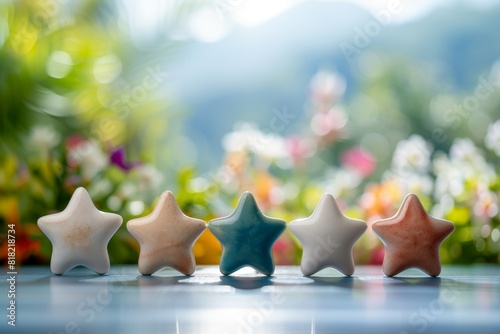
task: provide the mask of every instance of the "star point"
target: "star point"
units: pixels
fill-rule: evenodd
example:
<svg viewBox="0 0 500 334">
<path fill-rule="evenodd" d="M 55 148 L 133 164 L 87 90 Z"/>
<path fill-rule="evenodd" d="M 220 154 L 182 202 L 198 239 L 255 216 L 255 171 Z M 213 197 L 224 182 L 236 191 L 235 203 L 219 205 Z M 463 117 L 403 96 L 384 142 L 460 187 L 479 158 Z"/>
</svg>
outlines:
<svg viewBox="0 0 500 334">
<path fill-rule="evenodd" d="M 412 268 L 417 268 L 431 276 L 437 276 L 441 273 L 441 268 L 439 256 L 439 248 L 444 239 L 452 233 L 454 229 L 454 224 L 446 220 L 436 218 L 431 216 L 426 212 L 417 195 L 413 194 L 408 194 L 403 201 L 397 213 L 392 217 L 380 220 L 374 222 L 372 227 L 374 232 L 384 244 L 386 251 L 382 267 L 384 274 L 390 277 L 394 276 L 407 269 Z"/>
<path fill-rule="evenodd" d="M 94 205 L 88 193 L 83 187 L 76 189 L 64 211 L 39 218 L 37 224 L 53 245 L 50 268 L 55 275 L 61 275 L 79 265 L 85 266 L 99 274 L 106 274 L 110 268 L 110 263 L 107 248 L 108 242 L 122 224 L 122 217 L 116 214 L 99 211 Z"/>
<path fill-rule="evenodd" d="M 220 270 L 223 275 L 229 275 L 242 267 L 249 266 L 268 276 L 273 274 L 275 267 L 271 250 L 274 243 L 286 228 L 286 222 L 280 219 L 271 218 L 262 214 L 257 204 L 253 195 L 249 192 L 245 192 L 241 197 L 237 206 L 233 213 L 228 216 L 216 219 L 209 222 L 208 227 L 221 244 L 223 249 L 220 264 Z"/>
<path fill-rule="evenodd" d="M 145 217 L 131 220 L 127 223 L 127 229 L 140 244 L 140 252 L 138 266 L 140 273 L 144 275 L 150 275 L 165 267 L 170 267 L 180 272 L 185 275 L 189 275 L 193 274 L 196 268 L 195 260 L 192 249 L 194 244 L 198 238 L 206 229 L 206 222 L 202 220 L 189 217 L 184 214 L 179 207 L 173 193 L 169 191 L 165 191 L 160 197 L 152 213 Z"/>
<path fill-rule="evenodd" d="M 322 196 L 313 213 L 310 217 L 294 220 L 289 225 L 290 230 L 297 238 L 303 246 L 303 253 L 301 261 L 301 271 L 306 276 L 310 276 L 327 267 L 332 267 L 345 275 L 350 276 L 354 273 L 354 263 L 352 255 L 353 245 L 365 231 L 368 225 L 363 221 L 355 219 L 350 219 L 343 215 L 333 195 L 327 193 Z"/>
</svg>

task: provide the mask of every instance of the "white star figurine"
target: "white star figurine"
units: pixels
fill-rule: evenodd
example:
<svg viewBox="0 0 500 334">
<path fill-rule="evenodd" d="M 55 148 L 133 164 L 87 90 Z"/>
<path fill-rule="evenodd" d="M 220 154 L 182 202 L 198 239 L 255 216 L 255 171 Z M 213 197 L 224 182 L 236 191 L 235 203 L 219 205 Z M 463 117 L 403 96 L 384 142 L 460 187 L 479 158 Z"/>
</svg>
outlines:
<svg viewBox="0 0 500 334">
<path fill-rule="evenodd" d="M 323 195 L 313 213 L 309 218 L 299 219 L 292 221 L 289 225 L 289 229 L 298 239 L 303 247 L 303 253 L 301 261 L 301 271 L 306 276 L 312 275 L 325 268 L 330 267 L 334 268 L 343 274 L 349 276 L 354 273 L 354 263 L 352 255 L 352 250 L 354 244 L 364 232 L 367 228 L 367 224 L 363 221 L 345 217 L 340 210 L 335 199 L 332 195 L 327 193 Z"/>
<path fill-rule="evenodd" d="M 196 266 L 195 259 L 192 250 L 194 244 L 198 238 L 205 230 L 207 225 L 205 221 L 189 217 L 184 214 L 179 207 L 173 194 L 169 191 L 165 191 L 160 197 L 152 213 L 145 217 L 132 220 L 127 223 L 127 229 L 140 244 L 140 254 L 138 264 L 138 268 L 141 274 L 146 275 L 150 275 L 159 270 L 165 267 L 171 267 L 186 275 L 190 275 L 194 273 Z"/>
<path fill-rule="evenodd" d="M 85 266 L 99 274 L 106 274 L 110 268 L 110 263 L 107 248 L 108 242 L 122 224 L 122 217 L 116 214 L 101 212 L 95 207 L 88 193 L 84 188 L 80 187 L 74 192 L 69 203 L 64 211 L 39 218 L 38 225 L 42 231 L 49 239 L 53 246 L 50 268 L 55 275 L 61 275 L 76 266 L 80 265 Z"/>
</svg>

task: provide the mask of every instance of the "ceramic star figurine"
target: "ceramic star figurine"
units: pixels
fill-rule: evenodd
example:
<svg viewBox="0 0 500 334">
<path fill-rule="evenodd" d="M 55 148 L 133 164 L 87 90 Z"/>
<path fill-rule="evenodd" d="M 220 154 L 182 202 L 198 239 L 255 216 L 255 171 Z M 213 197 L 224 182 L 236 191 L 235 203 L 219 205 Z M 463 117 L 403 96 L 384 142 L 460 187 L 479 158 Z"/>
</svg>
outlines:
<svg viewBox="0 0 500 334">
<path fill-rule="evenodd" d="M 106 274 L 110 268 L 110 263 L 107 248 L 108 242 L 122 224 L 122 217 L 116 214 L 101 212 L 95 207 L 87 191 L 81 187 L 76 190 L 64 211 L 39 218 L 38 225 L 42 231 L 49 239 L 53 246 L 50 268 L 55 275 L 61 275 L 76 266 L 81 265 L 89 268 L 100 274 Z"/>
<path fill-rule="evenodd" d="M 327 193 L 323 195 L 313 213 L 309 218 L 299 219 L 292 221 L 289 225 L 289 229 L 298 239 L 303 247 L 303 253 L 301 261 L 301 271 L 306 276 L 312 275 L 321 270 L 328 267 L 332 267 L 345 275 L 349 276 L 353 274 L 355 269 L 352 254 L 353 245 L 365 231 L 368 225 L 363 221 L 345 217 L 340 210 L 335 199 L 332 195 Z"/>
<path fill-rule="evenodd" d="M 384 274 L 391 277 L 409 268 L 415 267 L 420 269 L 431 276 L 439 276 L 441 269 L 439 254 L 439 248 L 444 239 L 454 231 L 454 224 L 445 220 L 435 218 L 427 214 L 416 194 L 408 194 L 404 200 L 396 215 L 390 218 L 379 220 L 373 223 L 372 229 L 385 245 L 386 253 L 384 258 L 382 267 Z"/>
<path fill-rule="evenodd" d="M 138 266 L 140 273 L 144 275 L 150 275 L 165 267 L 170 267 L 175 269 L 185 275 L 189 275 L 193 274 L 196 268 L 195 260 L 192 249 L 194 244 L 198 238 L 206 229 L 206 222 L 202 220 L 189 217 L 184 214 L 179 207 L 172 192 L 166 191 L 160 197 L 152 213 L 145 217 L 137 219 L 131 220 L 127 223 L 127 229 L 140 244 L 140 252 Z"/>
<path fill-rule="evenodd" d="M 274 243 L 286 228 L 286 224 L 283 220 L 267 217 L 261 213 L 252 194 L 246 191 L 241 197 L 235 211 L 229 216 L 210 221 L 208 225 L 209 229 L 221 243 L 223 248 L 220 266 L 221 274 L 228 275 L 245 266 L 250 266 L 265 275 L 272 275 L 275 268 L 271 250 Z"/>
</svg>

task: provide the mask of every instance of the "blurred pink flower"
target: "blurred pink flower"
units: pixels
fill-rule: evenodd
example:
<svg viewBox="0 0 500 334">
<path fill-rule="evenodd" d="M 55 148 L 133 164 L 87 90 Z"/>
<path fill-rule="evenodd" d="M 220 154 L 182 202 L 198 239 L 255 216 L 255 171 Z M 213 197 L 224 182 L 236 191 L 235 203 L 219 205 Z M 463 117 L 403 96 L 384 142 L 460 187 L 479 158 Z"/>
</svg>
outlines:
<svg viewBox="0 0 500 334">
<path fill-rule="evenodd" d="M 480 217 L 487 218 L 491 218 L 497 216 L 499 211 L 498 198 L 494 192 L 488 191 L 484 191 L 479 194 L 478 199 L 474 206 L 474 211 L 475 215 Z"/>
<path fill-rule="evenodd" d="M 294 255 L 295 245 L 292 239 L 286 234 L 284 234 L 277 239 L 277 240 L 273 246 L 272 250 L 274 259 L 277 265 L 292 265 L 294 260 L 293 255 Z"/>
<path fill-rule="evenodd" d="M 346 169 L 350 168 L 355 170 L 364 178 L 371 174 L 374 171 L 376 166 L 375 159 L 370 153 L 364 150 L 359 147 L 355 147 L 346 151 L 342 153 L 340 160 L 342 165 Z"/>
<path fill-rule="evenodd" d="M 293 165 L 298 166 L 303 165 L 304 161 L 313 156 L 316 151 L 316 145 L 314 141 L 310 139 L 297 136 L 293 136 L 286 139 L 285 145 L 289 155 L 292 161 Z"/>
<path fill-rule="evenodd" d="M 66 146 L 66 150 L 69 151 L 76 148 L 78 146 L 82 143 L 86 141 L 86 137 L 85 139 L 83 136 L 76 134 L 78 135 L 72 135 L 66 138 L 65 142 Z"/>
<path fill-rule="evenodd" d="M 372 250 L 370 258 L 368 261 L 368 265 L 382 265 L 384 259 L 385 253 L 385 249 L 383 246 L 379 246 Z"/>
<path fill-rule="evenodd" d="M 324 144 L 330 144 L 342 137 L 343 133 L 342 132 L 347 122 L 347 118 L 344 112 L 341 108 L 332 108 L 325 113 L 318 113 L 314 115 L 311 121 L 311 128 L 314 133 L 319 139 L 320 142 Z"/>
</svg>

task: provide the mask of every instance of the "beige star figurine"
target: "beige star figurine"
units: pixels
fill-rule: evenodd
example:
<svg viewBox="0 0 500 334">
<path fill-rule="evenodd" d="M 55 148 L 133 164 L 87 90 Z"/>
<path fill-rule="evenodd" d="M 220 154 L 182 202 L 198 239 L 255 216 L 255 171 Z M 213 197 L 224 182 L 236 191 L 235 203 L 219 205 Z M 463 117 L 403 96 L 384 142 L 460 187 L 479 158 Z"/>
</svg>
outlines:
<svg viewBox="0 0 500 334">
<path fill-rule="evenodd" d="M 106 274 L 110 268 L 110 263 L 107 248 L 108 242 L 122 224 L 122 217 L 116 214 L 101 212 L 95 207 L 87 191 L 80 187 L 74 192 L 69 203 L 64 211 L 39 218 L 38 225 L 42 231 L 51 241 L 53 248 L 50 267 L 53 274 L 60 275 L 74 267 L 80 265 L 86 266 L 99 274 Z"/>
<path fill-rule="evenodd" d="M 441 268 L 439 256 L 439 248 L 444 239 L 454 231 L 454 224 L 448 221 L 436 218 L 431 216 L 426 212 L 416 194 L 408 194 L 405 198 L 398 211 L 393 217 L 376 221 L 373 223 L 372 228 L 376 235 L 381 239 L 385 246 L 386 252 L 383 262 L 382 269 L 385 275 L 390 277 L 412 267 L 420 269 L 431 276 L 437 276 L 441 273 Z"/>
<path fill-rule="evenodd" d="M 204 221 L 186 216 L 179 207 L 172 192 L 166 191 L 160 197 L 152 213 L 145 217 L 132 220 L 127 223 L 127 229 L 140 244 L 140 252 L 138 266 L 140 273 L 144 275 L 150 275 L 165 267 L 171 267 L 186 275 L 190 275 L 195 272 L 196 265 L 194 256 L 192 250 L 194 244 L 198 238 L 205 230 L 207 225 Z"/>
</svg>

